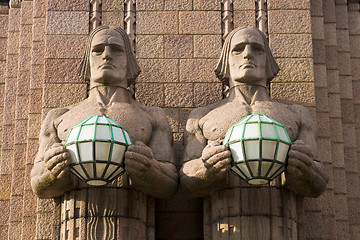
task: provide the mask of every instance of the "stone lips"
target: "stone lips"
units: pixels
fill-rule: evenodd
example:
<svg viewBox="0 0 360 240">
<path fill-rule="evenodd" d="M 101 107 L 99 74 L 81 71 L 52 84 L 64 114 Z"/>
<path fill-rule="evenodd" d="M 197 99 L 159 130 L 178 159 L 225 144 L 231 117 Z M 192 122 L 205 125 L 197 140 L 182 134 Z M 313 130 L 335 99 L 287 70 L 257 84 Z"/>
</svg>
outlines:
<svg viewBox="0 0 360 240">
<path fill-rule="evenodd" d="M 124 167 L 124 154 L 127 150 L 127 146 L 132 144 L 131 140 L 127 131 L 120 125 L 110 118 L 102 115 L 98 115 L 89 117 L 72 127 L 65 142 L 65 145 L 71 155 L 71 172 L 90 185 L 99 186 L 109 183 L 117 177 L 125 172 Z"/>
<path fill-rule="evenodd" d="M 284 126 L 266 115 L 260 114 L 248 115 L 228 129 L 222 144 L 228 146 L 232 153 L 232 172 L 250 184 L 257 185 L 266 184 L 282 173 L 285 169 L 287 164 L 288 154 L 291 144 L 291 142 Z"/>
</svg>

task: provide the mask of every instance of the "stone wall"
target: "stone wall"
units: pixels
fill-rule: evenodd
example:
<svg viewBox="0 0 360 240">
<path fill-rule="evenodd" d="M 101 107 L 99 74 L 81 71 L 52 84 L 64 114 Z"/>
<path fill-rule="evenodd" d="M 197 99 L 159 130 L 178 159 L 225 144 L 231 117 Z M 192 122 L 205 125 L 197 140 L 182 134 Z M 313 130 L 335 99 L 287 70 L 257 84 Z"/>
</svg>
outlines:
<svg viewBox="0 0 360 240">
<path fill-rule="evenodd" d="M 10 2 L 10 7 L 0 4 L 0 164 L 0 239 L 57 239 L 53 217 L 59 217 L 59 200 L 41 200 L 36 198 L 31 191 L 29 175 L 38 146 L 38 137 L 41 121 L 50 109 L 73 104 L 87 97 L 87 84 L 76 75 L 76 70 L 83 53 L 83 48 L 88 32 L 97 24 L 107 24 L 125 27 L 134 39 L 134 49 L 142 71 L 135 84 L 135 98 L 147 106 L 158 106 L 165 109 L 173 132 L 174 145 L 179 165 L 183 149 L 182 138 L 187 116 L 192 108 L 207 105 L 222 98 L 222 86 L 213 73 L 224 37 L 232 28 L 245 25 L 258 27 L 267 33 L 273 53 L 281 68 L 280 74 L 271 82 L 271 94 L 273 98 L 290 103 L 298 103 L 308 107 L 317 123 L 318 129 L 319 160 L 323 162 L 330 177 L 326 192 L 316 199 L 298 197 L 297 203 L 299 239 L 360 239 L 359 163 L 360 155 L 360 27 L 359 0 L 304 0 L 296 1 L 274 0 L 195 0 L 191 1 L 181 0 L 35 0 L 21 1 Z M 167 200 L 157 200 L 156 207 L 155 230 L 157 239 L 203 239 L 203 199 L 186 199 L 179 190 L 174 198 Z"/>
</svg>

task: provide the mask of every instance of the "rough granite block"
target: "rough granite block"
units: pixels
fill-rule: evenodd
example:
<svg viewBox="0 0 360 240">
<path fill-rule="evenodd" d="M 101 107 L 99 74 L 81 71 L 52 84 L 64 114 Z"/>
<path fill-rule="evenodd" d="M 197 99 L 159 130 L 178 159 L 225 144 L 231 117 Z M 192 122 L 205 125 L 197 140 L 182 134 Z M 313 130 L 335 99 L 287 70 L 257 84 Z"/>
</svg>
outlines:
<svg viewBox="0 0 360 240">
<path fill-rule="evenodd" d="M 217 0 L 194 0 L 193 2 L 194 10 L 221 10 L 221 2 Z"/>
<path fill-rule="evenodd" d="M 281 0 L 277 0 L 275 1 L 268 1 L 268 8 L 269 10 L 282 9 L 310 9 L 310 0 L 294 1 Z"/>
<path fill-rule="evenodd" d="M 44 57 L 45 43 L 41 41 L 42 42 L 33 42 L 31 52 L 31 63 L 34 64 L 43 64 L 44 60 Z"/>
<path fill-rule="evenodd" d="M 222 84 L 220 83 L 196 83 L 198 84 L 194 84 L 194 103 L 195 107 L 198 107 L 205 106 L 218 101 L 222 99 Z"/>
<path fill-rule="evenodd" d="M 8 27 L 8 20 L 9 20 L 7 15 L 0 15 L 0 38 L 7 38 L 8 34 L 7 35 Z"/>
<path fill-rule="evenodd" d="M 81 59 L 45 59 L 45 82 L 48 83 L 84 83 L 86 82 L 77 75 L 77 70 L 79 65 L 81 61 Z"/>
<path fill-rule="evenodd" d="M 46 58 L 82 58 L 82 57 L 84 53 L 84 48 L 86 41 L 88 37 L 87 35 L 48 35 L 46 40 L 45 57 Z"/>
<path fill-rule="evenodd" d="M 54 12 L 50 11 L 47 13 L 46 30 L 46 34 L 88 34 L 89 30 L 89 12 Z"/>
<path fill-rule="evenodd" d="M 21 16 L 20 12 L 20 8 L 11 8 L 9 12 L 9 19 L 8 21 L 12 24 L 9 24 L 8 32 L 15 32 L 20 30 L 20 16 Z"/>
<path fill-rule="evenodd" d="M 173 133 L 174 132 L 179 132 L 179 114 L 180 110 L 177 108 L 165 108 L 164 110 L 166 114 L 170 127 Z"/>
<path fill-rule="evenodd" d="M 313 60 L 310 58 L 277 58 L 276 60 L 280 68 L 280 70 L 275 79 L 272 80 L 272 82 L 307 82 L 314 81 L 314 77 Z"/>
<path fill-rule="evenodd" d="M 5 48 L 7 48 L 7 54 L 16 55 L 18 54 L 19 50 L 19 39 L 20 33 L 18 32 L 9 32 L 8 34 L 7 44 L 5 44 Z"/>
<path fill-rule="evenodd" d="M 29 121 L 28 138 L 32 138 L 37 140 L 34 141 L 37 141 L 40 133 L 41 119 L 41 114 L 29 114 Z M 28 140 L 29 141 L 28 144 L 32 147 L 28 148 L 28 152 L 27 154 L 30 159 L 30 161 L 33 161 L 37 152 L 37 148 L 34 147 L 38 145 L 36 142 L 35 142 Z"/>
<path fill-rule="evenodd" d="M 325 45 L 323 40 L 319 40 L 313 39 L 313 59 L 314 63 L 318 64 L 322 64 L 326 63 L 326 56 L 325 49 Z"/>
<path fill-rule="evenodd" d="M 234 10 L 253 10 L 254 12 L 255 8 L 255 1 L 251 0 L 233 0 L 233 6 Z"/>
<path fill-rule="evenodd" d="M 114 11 L 110 12 L 103 12 L 102 15 L 102 24 L 105 25 L 114 26 L 123 28 L 124 24 L 124 12 L 122 11 Z"/>
<path fill-rule="evenodd" d="M 221 11 L 183 11 L 179 13 L 179 33 L 182 34 L 221 34 L 221 24 L 219 24 L 221 17 Z"/>
<path fill-rule="evenodd" d="M 324 28 L 323 17 L 311 17 L 311 30 L 313 38 L 314 39 L 323 40 L 325 37 L 325 32 Z"/>
<path fill-rule="evenodd" d="M 44 69 L 44 65 L 32 65 L 32 67 L 30 77 L 30 88 L 42 88 L 42 85 L 44 81 L 44 74 L 45 70 Z"/>
<path fill-rule="evenodd" d="M 27 24 L 31 25 L 32 24 L 33 12 L 33 1 L 23 1 L 21 5 L 21 17 L 20 24 L 22 25 Z"/>
<path fill-rule="evenodd" d="M 180 60 L 180 81 L 183 82 L 216 82 L 220 81 L 216 78 L 214 71 L 215 68 L 218 60 L 216 59 L 183 59 L 185 60 Z"/>
<path fill-rule="evenodd" d="M 192 10 L 192 1 L 184 0 L 165 0 L 165 10 Z"/>
<path fill-rule="evenodd" d="M 348 22 L 348 9 L 346 4 L 344 5 L 336 5 L 336 22 L 337 28 L 341 29 L 345 29 L 349 27 Z"/>
<path fill-rule="evenodd" d="M 222 46 L 222 42 L 221 35 L 195 35 L 194 38 L 194 57 L 197 58 L 218 58 L 220 55 L 221 50 Z"/>
<path fill-rule="evenodd" d="M 124 0 L 102 0 L 102 10 L 105 11 L 123 11 L 124 9 Z"/>
<path fill-rule="evenodd" d="M 309 10 L 275 10 L 273 11 L 269 11 L 268 15 L 269 27 L 269 33 L 307 33 L 311 33 L 311 16 Z"/>
<path fill-rule="evenodd" d="M 164 36 L 164 44 L 165 58 L 191 58 L 193 55 L 193 36 L 187 35 L 172 35 L 168 36 Z"/>
<path fill-rule="evenodd" d="M 174 82 L 178 81 L 178 60 L 174 59 L 139 59 L 139 64 L 142 71 L 138 78 L 137 77 L 137 82 Z"/>
<path fill-rule="evenodd" d="M 161 83 L 139 83 L 134 87 L 136 88 L 135 95 L 136 100 L 142 103 L 147 106 L 157 106 L 162 107 L 164 104 L 164 91 L 163 84 Z"/>
<path fill-rule="evenodd" d="M 233 15 L 234 21 L 234 26 L 235 28 L 240 27 L 247 27 L 245 26 L 252 27 L 256 27 L 256 18 L 253 10 L 247 10 L 245 11 L 234 11 Z"/>
<path fill-rule="evenodd" d="M 189 83 L 183 84 L 177 83 L 173 83 L 175 84 L 166 84 L 164 85 L 165 89 L 165 107 L 192 107 L 193 105 L 193 84 Z"/>
<path fill-rule="evenodd" d="M 327 89 L 325 88 L 315 88 L 316 100 L 316 108 L 317 114 L 322 113 L 326 113 L 327 115 L 329 110 L 328 107 L 329 107 L 328 102 L 328 98 Z"/>
<path fill-rule="evenodd" d="M 43 106 L 46 107 L 51 108 L 55 108 L 67 106 L 80 102 L 80 101 L 85 99 L 87 94 L 86 92 L 87 88 L 86 84 L 45 84 L 44 93 L 44 101 Z"/>
<path fill-rule="evenodd" d="M 45 9 L 46 5 L 45 4 L 45 0 L 35 0 L 37 1 L 33 1 L 33 15 L 34 19 L 37 18 L 45 18 L 46 14 L 46 10 Z"/>
<path fill-rule="evenodd" d="M 274 57 L 312 57 L 312 38 L 311 34 L 273 34 L 269 36 L 270 42 L 270 47 L 272 50 Z"/>
<path fill-rule="evenodd" d="M 7 39 L 5 38 L 0 38 L 0 61 L 4 61 L 6 60 L 7 50 Z"/>
<path fill-rule="evenodd" d="M 63 10 L 70 11 L 89 11 L 90 5 L 90 4 L 88 0 L 80 0 L 76 1 L 72 0 L 48 0 L 47 3 L 47 10 L 50 11 L 65 11 Z"/>
<path fill-rule="evenodd" d="M 312 83 L 273 83 L 275 84 L 271 84 L 271 96 L 275 99 L 287 102 L 292 102 L 305 105 L 308 106 L 313 106 L 315 105 L 315 101 L 314 84 Z"/>
<path fill-rule="evenodd" d="M 136 38 L 136 57 L 139 58 L 162 58 L 163 56 L 163 45 L 164 47 L 163 40 L 163 36 L 159 35 L 137 35 Z"/>
<path fill-rule="evenodd" d="M 33 21 L 33 32 L 32 37 L 33 41 L 44 41 L 45 37 L 45 35 L 43 34 L 45 31 L 45 22 L 46 24 L 45 18 L 34 18 Z"/>
<path fill-rule="evenodd" d="M 136 33 L 139 34 L 176 34 L 178 31 L 178 13 L 174 11 L 170 11 L 164 12 L 152 11 L 154 12 L 138 12 L 136 16 Z"/>
<path fill-rule="evenodd" d="M 360 58 L 360 47 L 359 49 L 360 43 L 360 34 L 359 36 L 355 35 L 356 36 L 351 36 L 350 39 L 350 49 L 351 57 L 354 58 Z"/>
<path fill-rule="evenodd" d="M 150 1 L 146 0 L 136 0 L 136 10 L 138 11 L 145 10 L 143 11 L 159 10 L 163 10 L 164 8 L 164 1 L 162 0 L 154 0 Z"/>
</svg>

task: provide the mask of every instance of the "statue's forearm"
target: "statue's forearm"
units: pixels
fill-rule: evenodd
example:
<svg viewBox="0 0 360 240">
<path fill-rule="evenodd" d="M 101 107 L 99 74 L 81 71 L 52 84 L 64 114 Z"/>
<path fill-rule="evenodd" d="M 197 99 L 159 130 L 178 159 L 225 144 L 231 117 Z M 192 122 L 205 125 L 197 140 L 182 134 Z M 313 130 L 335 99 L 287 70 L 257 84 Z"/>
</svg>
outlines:
<svg viewBox="0 0 360 240">
<path fill-rule="evenodd" d="M 132 176 L 131 179 L 132 185 L 134 188 L 142 191 L 157 198 L 168 198 L 174 195 L 176 191 L 177 187 L 178 177 L 175 166 L 171 163 L 159 162 L 153 159 L 154 163 L 149 168 L 144 175 L 140 176 Z"/>
<path fill-rule="evenodd" d="M 313 161 L 315 162 L 314 163 L 310 168 L 308 174 L 304 174 L 301 178 L 293 179 L 288 177 L 285 186 L 286 187 L 294 191 L 298 194 L 309 197 L 317 197 L 321 195 L 324 191 L 326 187 L 327 181 L 328 183 L 328 178 L 323 167 L 322 166 L 320 162 Z"/>
<path fill-rule="evenodd" d="M 184 163 L 182 168 L 180 172 L 180 178 L 182 191 L 189 197 L 203 197 L 210 194 L 212 192 L 225 186 L 226 186 L 226 178 L 221 178 L 221 179 L 214 177 L 210 177 L 205 174 L 206 170 L 203 167 L 203 163 L 202 159 L 194 159 Z"/>
</svg>

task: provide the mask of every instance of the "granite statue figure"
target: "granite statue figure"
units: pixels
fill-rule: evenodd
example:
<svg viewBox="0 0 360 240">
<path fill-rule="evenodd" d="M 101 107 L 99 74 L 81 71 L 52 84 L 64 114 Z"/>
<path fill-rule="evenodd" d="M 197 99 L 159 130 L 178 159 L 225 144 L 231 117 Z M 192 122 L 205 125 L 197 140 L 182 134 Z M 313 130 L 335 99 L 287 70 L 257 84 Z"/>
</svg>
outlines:
<svg viewBox="0 0 360 240">
<path fill-rule="evenodd" d="M 84 57 L 79 69 L 79 74 L 90 83 L 89 97 L 83 101 L 71 106 L 54 109 L 49 112 L 43 122 L 39 139 L 39 148 L 31 175 L 31 184 L 34 192 L 41 198 L 49 198 L 60 197 L 62 201 L 62 212 L 66 212 L 68 208 L 85 206 L 71 216 L 65 216 L 61 221 L 61 235 L 65 237 L 68 222 L 72 219 L 79 222 L 83 221 L 89 224 L 85 230 L 79 229 L 84 239 L 145 239 L 147 235 L 147 228 L 152 227 L 147 222 L 151 217 L 147 216 L 151 197 L 158 198 L 167 198 L 173 195 L 177 188 L 177 180 L 178 176 L 173 152 L 171 132 L 164 111 L 157 107 L 147 107 L 134 100 L 131 88 L 140 70 L 131 48 L 129 40 L 123 29 L 106 26 L 101 26 L 91 31 L 86 47 Z M 70 174 L 70 155 L 63 145 L 70 128 L 87 117 L 94 115 L 106 115 L 124 127 L 129 133 L 134 144 L 129 146 L 125 156 L 125 167 L 126 173 L 110 184 L 103 187 L 90 187 Z"/>
<path fill-rule="evenodd" d="M 211 239 L 221 239 L 225 236 L 233 236 L 229 239 L 296 239 L 296 194 L 311 197 L 317 197 L 324 191 L 328 180 L 322 165 L 317 159 L 316 130 L 311 116 L 306 108 L 300 105 L 287 105 L 271 99 L 268 87 L 271 80 L 275 77 L 279 70 L 270 50 L 266 37 L 261 31 L 255 28 L 244 27 L 233 30 L 226 39 L 224 44 L 219 62 L 215 70 L 217 76 L 228 88 L 228 96 L 220 101 L 210 105 L 194 109 L 190 114 L 184 135 L 185 141 L 185 150 L 180 176 L 181 187 L 184 193 L 192 197 L 208 197 L 205 206 L 210 213 L 205 213 L 204 226 L 206 235 Z M 234 124 L 249 114 L 264 114 L 274 119 L 284 125 L 292 142 L 285 177 L 273 180 L 270 184 L 262 186 L 252 186 L 243 182 L 229 171 L 231 167 L 231 151 L 225 146 L 221 144 L 227 130 Z M 258 224 L 262 227 L 250 227 L 251 224 Z"/>
</svg>

